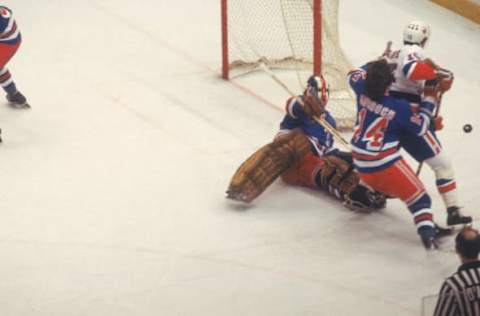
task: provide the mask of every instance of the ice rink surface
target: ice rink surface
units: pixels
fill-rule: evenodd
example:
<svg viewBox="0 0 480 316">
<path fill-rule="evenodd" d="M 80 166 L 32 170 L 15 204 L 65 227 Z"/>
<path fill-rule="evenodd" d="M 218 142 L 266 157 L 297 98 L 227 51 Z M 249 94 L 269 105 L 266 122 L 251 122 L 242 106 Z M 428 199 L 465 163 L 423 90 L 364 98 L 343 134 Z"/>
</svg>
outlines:
<svg viewBox="0 0 480 316">
<path fill-rule="evenodd" d="M 106 315 L 421 315 L 421 297 L 437 293 L 441 282 L 459 265 L 448 239 L 443 252 L 425 253 L 408 212 L 399 201 L 390 201 L 384 211 L 368 215 L 352 213 L 323 193 L 274 183 L 249 209 L 227 203 L 224 193 L 233 172 L 255 149 L 271 140 L 277 129 L 286 93 L 268 78 L 263 86 L 249 87 L 245 78 L 233 83 L 220 79 L 220 1 L 126 0 L 11 0 L 3 2 L 13 9 L 25 41 L 9 67 L 18 85 L 31 101 L 32 110 L 22 111 L 0 105 L 0 124 L 5 142 L 0 146 L 0 310 L 1 316 Z M 437 63 L 454 71 L 456 78 L 453 88 L 443 99 L 442 112 L 447 126 L 439 135 L 455 166 L 459 189 L 466 211 L 479 219 L 480 157 L 480 82 L 478 74 L 480 59 L 480 27 L 425 0 L 342 0 L 340 7 L 341 44 L 353 65 L 359 65 L 380 55 L 389 39 L 399 46 L 402 28 L 411 20 L 422 19 L 431 24 L 433 33 L 427 51 Z M 433 197 L 436 220 L 444 224 L 445 212 L 435 188 L 432 172 L 425 167 L 422 177 Z M 471 122 L 474 132 L 464 135 L 462 125 Z"/>
</svg>

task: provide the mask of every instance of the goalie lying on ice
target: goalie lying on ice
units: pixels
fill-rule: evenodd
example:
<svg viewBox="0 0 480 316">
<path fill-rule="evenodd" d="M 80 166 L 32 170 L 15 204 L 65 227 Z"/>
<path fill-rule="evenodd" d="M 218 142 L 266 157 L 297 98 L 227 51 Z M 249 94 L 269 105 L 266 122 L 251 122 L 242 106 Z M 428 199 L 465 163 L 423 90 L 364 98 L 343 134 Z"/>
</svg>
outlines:
<svg viewBox="0 0 480 316">
<path fill-rule="evenodd" d="M 322 116 L 331 125 L 335 127 L 335 120 L 325 108 L 328 101 L 328 89 L 325 80 L 321 77 L 312 76 L 308 81 L 307 88 L 302 96 L 289 99 L 286 104 L 286 114 L 280 125 L 280 130 L 272 142 L 260 148 L 247 159 L 238 169 L 232 178 L 226 196 L 231 199 L 248 203 L 255 199 L 272 183 L 280 176 L 284 182 L 293 185 L 303 186 L 326 191 L 335 196 L 351 209 L 366 211 L 384 208 L 386 203 L 385 196 L 369 189 L 360 183 L 358 175 L 353 169 L 351 153 L 340 151 L 333 147 L 334 143 L 332 135 L 325 130 L 314 118 Z"/>
</svg>

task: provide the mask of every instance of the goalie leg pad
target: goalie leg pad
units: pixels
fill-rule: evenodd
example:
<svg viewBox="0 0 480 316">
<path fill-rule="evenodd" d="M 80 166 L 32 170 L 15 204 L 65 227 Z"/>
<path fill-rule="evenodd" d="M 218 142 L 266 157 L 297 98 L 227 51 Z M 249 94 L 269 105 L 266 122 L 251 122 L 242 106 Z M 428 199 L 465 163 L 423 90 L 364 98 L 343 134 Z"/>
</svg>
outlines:
<svg viewBox="0 0 480 316">
<path fill-rule="evenodd" d="M 307 153 L 311 152 L 310 143 L 308 139 L 301 130 L 295 129 L 290 132 L 277 137 L 273 142 L 262 147 L 249 157 L 237 170 L 231 180 L 227 193 L 227 197 L 236 200 L 242 201 L 248 203 L 260 195 L 278 176 L 301 160 Z"/>
</svg>

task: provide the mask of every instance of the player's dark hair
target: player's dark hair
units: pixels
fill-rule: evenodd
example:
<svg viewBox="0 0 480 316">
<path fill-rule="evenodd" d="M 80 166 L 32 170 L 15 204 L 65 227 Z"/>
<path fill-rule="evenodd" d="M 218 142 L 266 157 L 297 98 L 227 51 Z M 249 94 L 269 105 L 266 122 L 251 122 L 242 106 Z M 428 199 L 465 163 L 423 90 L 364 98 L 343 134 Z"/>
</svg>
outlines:
<svg viewBox="0 0 480 316">
<path fill-rule="evenodd" d="M 365 84 L 365 94 L 371 99 L 378 102 L 385 93 L 387 89 L 394 80 L 391 68 L 388 64 L 386 60 L 382 59 L 377 61 L 371 62 L 367 64 L 367 76 Z"/>
<path fill-rule="evenodd" d="M 480 236 L 477 230 L 470 227 L 465 227 L 458 233 L 455 239 L 456 249 L 459 254 L 464 257 L 468 259 L 477 259 L 479 255 L 480 251 Z"/>
</svg>

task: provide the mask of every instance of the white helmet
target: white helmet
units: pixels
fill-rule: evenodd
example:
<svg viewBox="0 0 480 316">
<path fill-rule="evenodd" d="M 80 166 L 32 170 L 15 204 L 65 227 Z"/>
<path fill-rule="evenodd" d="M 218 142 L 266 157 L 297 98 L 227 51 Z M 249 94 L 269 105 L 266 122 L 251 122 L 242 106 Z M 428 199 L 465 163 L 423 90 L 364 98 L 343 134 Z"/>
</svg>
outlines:
<svg viewBox="0 0 480 316">
<path fill-rule="evenodd" d="M 430 36 L 430 26 L 422 21 L 412 21 L 405 27 L 403 35 L 403 41 L 406 42 L 423 46 L 426 42 Z"/>
</svg>

